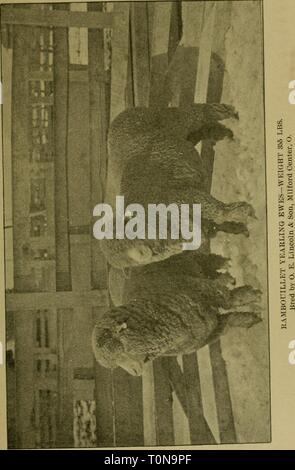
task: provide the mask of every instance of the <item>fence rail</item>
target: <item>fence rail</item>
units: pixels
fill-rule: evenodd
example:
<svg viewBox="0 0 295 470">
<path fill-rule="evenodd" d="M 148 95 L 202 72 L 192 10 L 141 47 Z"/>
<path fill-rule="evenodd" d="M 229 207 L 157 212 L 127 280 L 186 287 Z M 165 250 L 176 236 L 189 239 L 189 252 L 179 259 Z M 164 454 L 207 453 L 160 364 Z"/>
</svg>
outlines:
<svg viewBox="0 0 295 470">
<path fill-rule="evenodd" d="M 1 24 L 37 26 L 48 27 L 58 27 L 65 28 L 74 27 L 83 28 L 81 27 L 96 29 L 110 28 L 113 24 L 113 13 L 95 12 L 80 12 L 59 10 L 55 11 L 54 10 L 26 9 L 16 9 L 3 6 L 1 10 Z"/>
</svg>

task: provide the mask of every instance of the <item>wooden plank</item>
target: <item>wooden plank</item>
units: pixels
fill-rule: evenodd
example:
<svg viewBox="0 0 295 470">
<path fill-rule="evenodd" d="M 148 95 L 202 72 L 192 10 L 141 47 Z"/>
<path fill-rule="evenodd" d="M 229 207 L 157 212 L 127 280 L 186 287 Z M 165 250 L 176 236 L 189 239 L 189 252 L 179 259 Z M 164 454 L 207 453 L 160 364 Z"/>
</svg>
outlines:
<svg viewBox="0 0 295 470">
<path fill-rule="evenodd" d="M 34 70 L 28 72 L 28 80 L 31 81 L 45 81 L 45 82 L 54 80 L 54 76 L 53 72 L 49 71 L 44 71 L 40 70 L 34 71 Z M 86 67 L 85 68 L 77 69 L 70 69 L 68 73 L 69 79 L 69 81 L 88 82 L 88 71 Z"/>
<path fill-rule="evenodd" d="M 145 367 L 142 378 L 142 390 L 143 412 L 144 439 L 144 446 L 154 446 L 157 444 L 156 437 L 156 419 L 155 421 L 156 414 L 155 410 L 154 381 L 153 365 L 150 361 Z"/>
<path fill-rule="evenodd" d="M 68 33 L 66 28 L 58 28 L 54 30 L 54 38 L 55 48 L 53 69 L 54 77 L 54 114 L 53 112 L 54 126 L 55 158 L 54 164 L 55 172 L 55 213 L 56 247 L 56 274 L 57 290 L 70 290 L 71 286 L 70 275 L 71 266 L 70 268 L 68 209 L 68 184 L 67 151 L 68 119 L 69 84 L 68 75 L 69 63 L 68 52 Z M 62 5 L 55 5 L 55 8 L 63 8 L 66 6 Z"/>
<path fill-rule="evenodd" d="M 99 447 L 111 447 L 116 445 L 115 436 L 115 415 L 114 398 L 113 371 L 103 367 L 96 362 L 94 366 L 95 374 L 95 383 L 94 398 L 96 402 L 96 423 L 97 445 Z"/>
<path fill-rule="evenodd" d="M 195 353 L 188 355 L 184 355 L 183 359 L 184 381 L 185 379 L 188 407 L 188 414 L 191 444 L 195 445 L 216 443 L 216 441 L 203 414 L 200 381 L 197 358 Z"/>
<path fill-rule="evenodd" d="M 72 326 L 73 322 L 73 310 L 64 308 L 59 310 L 58 321 L 57 325 L 58 329 L 58 402 L 57 425 L 57 447 L 72 447 L 74 442 L 73 427 L 73 403 L 74 399 L 73 394 L 73 355 L 75 350 L 73 343 L 73 330 Z"/>
<path fill-rule="evenodd" d="M 113 371 L 114 410 L 115 416 L 115 439 L 116 445 L 144 445 L 143 419 L 142 392 L 142 382 L 141 378 L 131 376 L 121 369 Z M 127 3 L 118 3 L 114 4 L 115 17 L 112 44 L 112 65 L 111 88 L 111 120 L 118 114 L 124 110 L 128 104 L 133 101 L 133 93 L 130 87 L 130 68 L 129 49 L 130 45 L 129 26 L 129 13 L 130 5 Z M 108 168 L 108 176 L 106 196 L 107 202 L 112 202 L 117 193 L 120 182 L 120 175 L 115 162 L 109 159 Z"/>
<path fill-rule="evenodd" d="M 165 80 L 168 67 L 168 57 L 170 26 L 172 6 L 172 2 L 156 2 L 153 7 L 153 16 L 152 43 L 150 52 L 151 56 L 150 75 L 151 73 L 150 95 L 149 102 L 151 106 L 163 106 L 167 105 L 167 99 L 165 87 Z"/>
<path fill-rule="evenodd" d="M 89 134 L 89 89 L 87 83 L 77 82 L 70 82 L 69 87 L 69 128 L 67 144 L 68 148 L 68 188 L 69 222 L 72 227 L 85 227 L 91 225 L 92 213 L 89 209 L 91 196 L 90 177 Z M 91 288 L 91 242 L 92 232 L 82 233 L 78 230 L 74 233 L 70 233 L 71 280 L 73 292 L 89 292 Z M 92 305 L 81 307 L 78 304 L 74 310 L 73 321 L 74 339 L 75 347 L 80 353 L 73 358 L 74 367 L 88 367 L 93 365 L 93 354 L 91 344 L 91 337 L 93 326 Z M 81 122 L 87 124 L 81 126 Z"/>
<path fill-rule="evenodd" d="M 14 289 L 20 291 L 24 290 L 23 279 L 27 272 L 26 267 L 24 263 L 22 246 L 29 242 L 30 234 L 30 220 L 29 216 L 30 200 L 30 175 L 29 158 L 30 152 L 29 131 L 29 118 L 30 118 L 28 101 L 27 78 L 29 66 L 29 56 L 28 52 L 30 45 L 30 28 L 25 28 L 17 25 L 14 30 L 13 45 L 12 88 L 12 98 L 11 119 L 13 124 L 11 133 L 12 169 L 12 173 L 13 189 L 12 194 L 13 216 L 13 244 L 14 266 Z"/>
<path fill-rule="evenodd" d="M 150 432 L 149 441 L 158 445 L 173 445 L 175 441 L 174 436 L 173 403 L 172 389 L 169 378 L 170 362 L 172 358 L 163 358 L 155 360 L 152 368 L 148 369 L 144 376 L 145 397 L 149 393 L 149 401 L 155 415 L 153 420 L 151 415 L 147 414 L 148 422 L 148 428 Z M 147 30 L 150 40 L 149 46 L 150 62 L 150 81 L 149 106 L 167 106 L 166 95 L 164 91 L 165 79 L 168 67 L 168 56 L 172 5 L 171 2 L 160 2 L 148 5 L 148 26 Z M 154 392 L 150 388 L 150 383 L 154 384 Z"/>
<path fill-rule="evenodd" d="M 231 18 L 232 5 L 232 1 L 224 1 L 216 3 L 216 8 L 214 32 L 212 43 L 211 64 L 210 66 L 207 93 L 207 102 L 220 102 L 221 100 L 223 87 L 223 81 L 225 65 L 225 36 L 231 24 L 230 22 Z M 214 157 L 215 155 L 214 148 L 209 141 L 204 141 L 202 144 L 201 155 L 203 159 L 206 159 L 208 172 L 208 191 L 210 191 L 211 187 L 212 174 L 214 165 Z"/>
<path fill-rule="evenodd" d="M 130 5 L 126 2 L 119 2 L 114 4 L 114 13 L 115 13 L 113 34 L 112 41 L 112 64 L 111 87 L 111 122 L 114 118 L 114 117 L 124 110 L 126 106 L 126 91 L 127 79 L 128 61 L 129 39 L 129 15 Z"/>
<path fill-rule="evenodd" d="M 216 2 L 209 2 L 205 4 L 204 18 L 200 40 L 200 48 L 198 64 L 198 70 L 195 91 L 194 102 L 205 102 L 207 97 L 207 93 L 209 76 L 210 65 L 211 61 L 211 52 L 213 40 L 213 31 L 215 20 Z"/>
<path fill-rule="evenodd" d="M 231 400 L 226 364 L 222 356 L 220 340 L 210 346 L 210 355 L 212 366 L 213 379 L 215 394 L 220 437 L 221 443 L 233 443 L 237 442 L 234 419 Z"/>
<path fill-rule="evenodd" d="M 65 11 L 64 7 L 61 11 L 34 9 L 16 9 L 4 6 L 1 10 L 1 23 L 5 24 L 37 26 L 50 27 L 48 26 L 65 28 L 74 27 L 98 28 L 99 29 L 113 27 L 113 13 L 95 12 L 85 12 Z"/>
<path fill-rule="evenodd" d="M 134 377 L 120 368 L 113 371 L 115 418 L 115 444 L 117 447 L 124 446 L 142 446 L 144 443 L 143 416 L 142 389 L 142 381 L 141 377 Z"/>
<path fill-rule="evenodd" d="M 149 76 L 150 72 L 149 67 L 149 46 L 148 39 L 149 41 L 148 20 L 148 6 L 147 2 L 135 2 L 131 4 L 131 32 L 132 54 L 133 75 L 134 87 L 134 97 L 136 106 L 146 106 L 148 102 L 149 92 Z"/>
<path fill-rule="evenodd" d="M 222 355 L 221 343 L 219 341 L 209 346 L 209 349 L 215 398 L 220 440 L 223 443 L 231 443 L 236 442 L 236 435 L 230 393 L 227 370 Z M 230 25 L 231 11 L 232 6 L 231 2 L 216 2 L 215 9 L 215 19 L 208 17 L 208 21 L 211 21 L 208 30 L 213 28 L 214 32 L 211 42 L 212 51 L 219 54 L 214 56 L 210 55 L 211 59 L 209 70 L 208 82 L 206 102 L 217 102 L 221 101 L 224 68 L 219 65 L 225 62 L 224 49 L 225 34 Z M 207 160 L 207 167 L 210 173 L 208 182 L 211 188 L 211 182 L 214 160 L 214 150 L 209 142 L 204 142 L 202 146 L 202 158 Z M 215 66 L 218 59 L 219 67 Z M 206 66 L 206 75 L 208 72 L 208 66 Z"/>
<path fill-rule="evenodd" d="M 157 445 L 166 446 L 170 446 L 174 444 L 174 427 L 172 405 L 173 400 L 172 393 L 172 389 L 169 378 L 169 362 L 170 358 L 166 357 L 155 359 L 153 366 L 154 370 L 155 398 L 156 424 L 156 439 Z"/>
<path fill-rule="evenodd" d="M 143 430 L 142 387 L 142 378 L 132 377 L 120 368 L 112 372 L 113 385 L 115 440 L 116 445 L 126 445 L 127 441 L 131 445 L 143 445 L 144 441 Z M 130 25 L 129 21 L 130 5 L 126 2 L 119 2 L 114 4 L 114 24 L 112 44 L 111 95 L 111 110 L 110 112 L 111 120 L 118 114 L 124 110 L 130 101 L 130 88 L 128 88 L 128 67 L 130 66 L 129 57 L 129 48 L 130 42 L 129 29 Z M 116 163 L 109 159 L 108 166 L 108 175 L 106 195 L 107 202 L 113 202 L 120 183 L 120 175 L 116 167 Z"/>
<path fill-rule="evenodd" d="M 79 367 L 74 369 L 74 378 L 80 380 L 93 380 L 94 378 L 94 371 L 93 367 Z"/>
<path fill-rule="evenodd" d="M 90 179 L 90 214 L 94 206 L 103 200 L 106 186 L 106 171 L 107 159 L 106 138 L 108 126 L 106 88 L 104 68 L 103 34 L 99 31 L 89 28 L 88 35 L 88 68 L 89 90 L 89 150 L 91 174 Z M 115 445 L 113 386 L 113 376 L 112 371 L 94 363 L 94 378 L 95 382 L 94 397 L 96 404 L 96 424 L 97 446 L 102 447 Z M 91 282 L 92 288 L 107 287 L 107 269 L 105 260 L 101 253 L 98 242 L 92 238 L 91 247 Z M 94 308 L 92 312 L 93 316 L 93 324 L 100 317 L 104 309 Z M 102 9 L 102 4 L 95 3 L 87 3 L 88 10 L 94 11 Z"/>
<path fill-rule="evenodd" d="M 14 276 L 14 288 L 19 291 L 24 290 L 23 278 L 25 274 L 22 245 L 28 241 L 29 237 L 30 176 L 29 171 L 29 149 L 28 126 L 29 122 L 28 103 L 28 96 L 26 82 L 29 64 L 28 59 L 28 51 L 30 43 L 30 30 L 22 27 L 15 27 L 13 39 L 11 120 L 13 124 L 12 129 L 12 182 L 13 186 L 12 197 L 13 234 Z M 33 425 L 34 396 L 33 319 L 32 313 L 25 319 L 21 307 L 15 313 L 15 397 L 14 401 L 16 421 L 16 448 L 33 448 L 35 444 L 35 433 Z"/>
<path fill-rule="evenodd" d="M 16 293 L 10 293 L 6 294 L 6 307 L 7 311 L 15 311 L 19 309 L 26 310 L 34 309 L 57 308 L 60 306 L 64 306 L 66 308 L 73 308 L 77 306 L 84 308 L 104 306 L 108 304 L 108 294 L 107 290 L 95 290 L 87 291 L 81 292 L 63 291 L 51 292 L 38 292 Z"/>
<path fill-rule="evenodd" d="M 177 361 L 177 357 L 172 357 L 174 358 L 169 358 L 168 366 L 169 372 L 169 379 L 172 387 L 176 394 L 185 414 L 188 416 L 188 403 L 187 398 L 186 385 L 182 371 Z"/>
<path fill-rule="evenodd" d="M 111 90 L 111 98 L 110 119 L 111 121 L 126 108 L 127 94 L 128 55 L 129 49 L 129 13 L 130 5 L 126 2 L 115 2 L 114 7 L 115 15 L 112 41 Z M 106 193 L 106 202 L 113 204 L 119 187 L 121 177 L 118 162 L 116 162 L 111 158 L 108 159 L 108 173 Z"/>
<path fill-rule="evenodd" d="M 75 402 L 82 400 L 83 401 L 93 401 L 94 397 L 94 379 L 87 379 L 83 378 L 82 380 L 75 379 L 74 382 L 74 398 Z"/>
<path fill-rule="evenodd" d="M 107 87 L 110 85 L 106 83 L 104 60 L 104 41 L 103 32 L 95 29 L 89 29 L 88 34 L 88 68 L 89 90 L 89 145 L 90 167 L 90 185 L 91 189 L 90 202 L 90 214 L 96 205 L 104 200 L 106 188 L 107 166 L 108 155 L 107 152 L 108 112 L 107 107 Z M 101 251 L 99 242 L 92 237 L 91 242 L 91 278 L 92 288 L 105 288 L 107 285 L 107 268 L 105 259 Z M 88 3 L 88 10 L 92 11 L 102 9 L 102 4 L 96 3 Z"/>
<path fill-rule="evenodd" d="M 149 6 L 147 2 L 136 2 L 131 4 L 131 45 L 129 59 L 129 66 L 128 75 L 129 81 L 133 79 L 133 87 L 130 85 L 128 106 L 148 106 L 149 94 L 149 34 L 148 11 Z M 152 446 L 156 444 L 155 398 L 154 395 L 154 381 L 153 366 L 150 362 L 144 369 L 142 377 L 142 390 L 143 438 L 145 446 Z"/>
<path fill-rule="evenodd" d="M 17 445 L 18 448 L 35 448 L 35 430 L 32 422 L 34 406 L 34 375 L 33 336 L 33 315 L 23 316 L 22 311 L 15 312 L 15 353 L 16 375 L 16 401 L 17 411 L 16 415 Z"/>
<path fill-rule="evenodd" d="M 171 384 L 187 417 L 188 417 L 191 443 L 195 445 L 215 443 L 216 442 L 204 417 L 202 411 L 202 403 L 199 376 L 197 359 L 195 354 L 183 355 L 183 373 L 181 370 L 176 358 L 169 358 L 169 376 Z"/>
<path fill-rule="evenodd" d="M 169 33 L 168 54 L 168 62 L 170 63 L 174 55 L 179 43 L 182 36 L 182 20 L 181 15 L 182 17 L 181 11 L 182 7 L 181 2 L 177 1 L 178 2 L 172 2 L 171 12 L 170 29 Z"/>
<path fill-rule="evenodd" d="M 194 93 L 194 102 L 206 102 L 211 58 L 211 49 L 213 38 L 213 30 L 216 6 L 215 2 L 205 3 L 203 14 L 202 28 L 201 33 L 198 37 L 199 45 L 199 52 L 197 70 L 197 76 Z M 208 422 L 216 440 L 219 439 L 218 422 L 215 399 L 211 365 L 209 351 L 208 347 L 203 347 L 197 354 L 199 366 L 200 383 L 203 400 L 202 404 L 205 418 Z"/>
<path fill-rule="evenodd" d="M 181 47 L 178 48 L 175 55 L 175 61 L 177 67 L 177 61 L 181 60 L 184 65 L 180 71 L 176 66 L 176 73 L 178 77 L 178 81 L 177 85 L 180 90 L 180 105 L 194 102 L 194 97 L 196 78 L 198 71 L 198 66 L 200 43 L 205 6 L 206 2 L 182 2 L 183 35 L 181 41 Z"/>
</svg>

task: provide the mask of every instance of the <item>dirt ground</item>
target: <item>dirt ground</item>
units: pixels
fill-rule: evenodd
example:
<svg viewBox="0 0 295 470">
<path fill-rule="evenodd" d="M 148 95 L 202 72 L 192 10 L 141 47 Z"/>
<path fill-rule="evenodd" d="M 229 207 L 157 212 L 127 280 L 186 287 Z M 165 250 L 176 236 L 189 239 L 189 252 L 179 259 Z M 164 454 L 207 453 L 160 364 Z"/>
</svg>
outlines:
<svg viewBox="0 0 295 470">
<path fill-rule="evenodd" d="M 226 68 L 222 100 L 235 106 L 239 113 L 240 118 L 238 123 L 228 122 L 235 134 L 235 142 L 224 141 L 216 146 L 216 152 L 213 175 L 212 194 L 223 201 L 246 200 L 254 206 L 257 218 L 250 225 L 250 237 L 231 235 L 220 235 L 212 242 L 212 250 L 232 259 L 232 273 L 240 284 L 251 284 L 263 291 L 263 321 L 249 330 L 235 329 L 222 339 L 223 354 L 228 370 L 236 429 L 239 442 L 261 442 L 269 440 L 269 354 L 268 331 L 267 290 L 267 253 L 265 175 L 264 120 L 263 87 L 263 35 L 259 2 L 252 2 L 233 2 L 231 26 L 226 35 Z"/>
</svg>

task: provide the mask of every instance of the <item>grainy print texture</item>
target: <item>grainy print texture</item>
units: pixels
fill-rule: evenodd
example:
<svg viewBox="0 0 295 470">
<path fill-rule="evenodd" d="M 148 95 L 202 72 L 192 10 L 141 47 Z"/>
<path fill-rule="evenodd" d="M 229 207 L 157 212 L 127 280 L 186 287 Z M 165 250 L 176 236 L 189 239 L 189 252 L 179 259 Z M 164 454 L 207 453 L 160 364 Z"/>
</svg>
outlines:
<svg viewBox="0 0 295 470">
<path fill-rule="evenodd" d="M 262 1 L 233 1 L 157 2 L 109 2 L 1 5 L 3 93 L 4 214 L 5 236 L 7 408 L 8 447 L 12 448 L 134 447 L 260 443 L 270 442 L 270 397 L 264 122 L 263 17 Z M 183 239 L 97 240 L 93 235 L 93 207 L 104 202 L 114 206 L 116 195 L 124 196 L 127 204 L 201 204 L 202 242 L 198 250 L 182 251 Z M 126 214 L 124 224 L 130 223 L 130 214 Z"/>
</svg>

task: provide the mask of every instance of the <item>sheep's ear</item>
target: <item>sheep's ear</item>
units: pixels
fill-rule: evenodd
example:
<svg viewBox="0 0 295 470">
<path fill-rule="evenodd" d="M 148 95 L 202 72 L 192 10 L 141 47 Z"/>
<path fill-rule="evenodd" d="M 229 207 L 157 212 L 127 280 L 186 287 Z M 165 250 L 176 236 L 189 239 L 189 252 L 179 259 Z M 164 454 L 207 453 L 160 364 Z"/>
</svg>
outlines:
<svg viewBox="0 0 295 470">
<path fill-rule="evenodd" d="M 122 269 L 123 273 L 123 274 L 126 279 L 130 279 L 131 275 L 131 270 L 128 268 L 124 268 Z"/>
<path fill-rule="evenodd" d="M 116 326 L 116 333 L 120 333 L 123 330 L 127 329 L 127 323 L 125 322 L 122 323 Z"/>
<path fill-rule="evenodd" d="M 140 247 L 132 246 L 134 247 L 128 249 L 127 254 L 130 259 L 134 261 L 138 264 L 145 264 L 150 262 L 153 254 L 151 250 L 148 246 L 142 245 Z"/>
<path fill-rule="evenodd" d="M 147 354 L 144 360 L 143 359 L 144 364 L 149 363 L 147 362 L 153 361 L 156 357 L 156 355 L 152 354 Z"/>
</svg>

